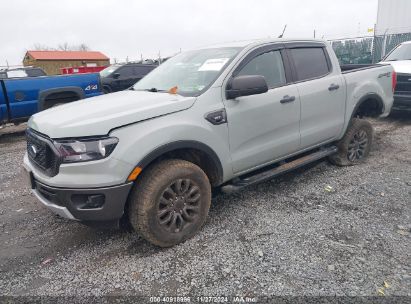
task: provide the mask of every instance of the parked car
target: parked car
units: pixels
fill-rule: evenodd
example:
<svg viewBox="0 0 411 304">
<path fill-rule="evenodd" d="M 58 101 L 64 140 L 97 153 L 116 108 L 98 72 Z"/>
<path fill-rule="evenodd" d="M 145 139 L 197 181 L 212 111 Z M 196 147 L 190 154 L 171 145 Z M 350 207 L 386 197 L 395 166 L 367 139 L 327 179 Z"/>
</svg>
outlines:
<svg viewBox="0 0 411 304">
<path fill-rule="evenodd" d="M 0 79 L 17 78 L 34 77 L 45 76 L 47 75 L 44 71 L 43 69 L 36 67 L 23 67 L 21 68 L 16 68 L 0 70 Z"/>
<path fill-rule="evenodd" d="M 400 44 L 395 48 L 383 59 L 382 63 L 388 63 L 392 65 L 394 69 L 397 74 L 397 82 L 396 89 L 394 95 L 394 102 L 393 109 L 400 110 L 407 110 L 411 111 L 411 40 Z"/>
<path fill-rule="evenodd" d="M 315 40 L 278 40 L 240 42 L 185 52 L 177 55 L 158 67 L 129 90 L 67 105 L 34 115 L 28 123 L 27 138 L 27 151 L 24 161 L 34 195 L 46 206 L 61 216 L 91 224 L 108 225 L 127 218 L 133 228 L 147 240 L 159 246 L 171 246 L 194 236 L 205 222 L 211 202 L 211 188 L 218 187 L 229 194 L 328 156 L 333 163 L 344 167 L 364 161 L 370 151 L 373 135 L 372 125 L 362 118 L 368 116 L 388 116 L 393 102 L 393 68 L 388 65 L 377 65 L 342 73 L 336 56 L 328 43 Z"/>
<path fill-rule="evenodd" d="M 102 94 L 99 74 L 82 74 L 78 75 L 56 76 L 12 78 L 0 79 L 0 123 L 14 122 L 18 122 L 26 120 L 32 115 L 38 112 L 52 107 L 81 99 L 100 95 Z"/>
<path fill-rule="evenodd" d="M 103 88 L 104 93 L 108 93 L 120 91 L 125 90 L 129 88 L 141 79 L 150 72 L 157 67 L 157 65 L 130 63 L 125 64 L 115 64 L 108 67 L 100 72 Z"/>
</svg>

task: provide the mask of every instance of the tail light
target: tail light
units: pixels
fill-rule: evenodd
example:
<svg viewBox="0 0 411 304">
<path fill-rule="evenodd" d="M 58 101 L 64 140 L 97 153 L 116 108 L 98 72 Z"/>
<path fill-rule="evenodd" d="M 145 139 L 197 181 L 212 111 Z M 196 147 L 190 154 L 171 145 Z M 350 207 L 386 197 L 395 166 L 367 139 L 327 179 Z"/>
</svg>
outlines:
<svg viewBox="0 0 411 304">
<path fill-rule="evenodd" d="M 397 83 L 397 75 L 395 71 L 393 71 L 392 74 L 392 92 L 394 93 Z"/>
</svg>

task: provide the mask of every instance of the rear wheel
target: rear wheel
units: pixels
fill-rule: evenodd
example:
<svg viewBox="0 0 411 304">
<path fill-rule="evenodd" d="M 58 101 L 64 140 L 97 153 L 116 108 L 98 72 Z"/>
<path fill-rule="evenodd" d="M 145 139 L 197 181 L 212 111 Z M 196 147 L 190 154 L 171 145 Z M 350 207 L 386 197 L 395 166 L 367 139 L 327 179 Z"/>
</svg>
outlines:
<svg viewBox="0 0 411 304">
<path fill-rule="evenodd" d="M 57 107 L 62 105 L 65 103 L 55 103 L 55 104 L 50 107 L 52 108 Z"/>
<path fill-rule="evenodd" d="M 369 154 L 372 142 L 373 136 L 373 129 L 371 124 L 367 121 L 362 119 L 354 118 L 351 122 L 343 138 L 337 143 L 338 151 L 337 153 L 329 157 L 330 161 L 335 164 L 341 166 L 347 166 L 356 164 L 364 161 Z"/>
<path fill-rule="evenodd" d="M 143 238 L 156 245 L 163 247 L 167 247 L 175 245 L 195 235 L 203 225 L 207 216 L 211 201 L 211 186 L 206 175 L 199 167 L 192 163 L 182 160 L 165 160 L 147 169 L 137 181 L 130 198 L 129 213 L 129 218 L 131 225 Z"/>
<path fill-rule="evenodd" d="M 104 86 L 103 88 L 103 92 L 104 94 L 108 94 L 112 92 L 111 88 L 108 86 Z"/>
</svg>

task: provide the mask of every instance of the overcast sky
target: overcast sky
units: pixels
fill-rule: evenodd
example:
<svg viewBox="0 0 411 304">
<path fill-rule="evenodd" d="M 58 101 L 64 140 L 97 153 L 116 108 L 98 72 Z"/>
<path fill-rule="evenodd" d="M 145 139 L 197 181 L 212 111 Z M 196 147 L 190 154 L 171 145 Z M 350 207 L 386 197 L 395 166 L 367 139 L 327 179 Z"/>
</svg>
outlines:
<svg viewBox="0 0 411 304">
<path fill-rule="evenodd" d="M 319 38 L 329 39 L 367 35 L 367 28 L 373 27 L 377 16 L 377 0 L 217 0 L 50 0 L 0 0 L 0 35 L 1 39 L 0 54 L 0 65 L 6 65 L 6 60 L 12 65 L 20 64 L 26 50 L 32 49 L 35 43 L 55 47 L 62 43 L 77 44 L 84 43 L 94 50 L 101 51 L 111 58 L 116 58 L 123 61 L 128 56 L 130 60 L 139 59 L 141 53 L 145 58 L 156 57 L 160 50 L 162 57 L 171 55 L 179 51 L 204 45 L 237 40 L 244 40 L 258 38 L 275 37 L 280 34 L 284 25 L 288 25 L 285 37 L 304 37 L 311 38 L 315 29 Z"/>
</svg>

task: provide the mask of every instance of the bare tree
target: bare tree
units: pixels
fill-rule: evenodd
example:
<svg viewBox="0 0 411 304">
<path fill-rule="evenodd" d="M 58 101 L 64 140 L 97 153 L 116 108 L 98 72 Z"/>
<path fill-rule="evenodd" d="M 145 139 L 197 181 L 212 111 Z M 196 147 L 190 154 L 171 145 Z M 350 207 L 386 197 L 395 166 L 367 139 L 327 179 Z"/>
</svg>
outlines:
<svg viewBox="0 0 411 304">
<path fill-rule="evenodd" d="M 65 43 L 58 44 L 57 48 L 48 46 L 44 44 L 39 43 L 35 43 L 33 46 L 34 51 L 35 50 L 42 51 L 54 50 L 65 51 L 88 51 L 91 49 L 84 43 L 82 43 L 78 45 L 71 45 L 67 42 L 63 42 Z"/>
<path fill-rule="evenodd" d="M 80 43 L 82 44 L 78 45 L 77 49 L 80 51 L 88 51 L 91 49 L 84 43 Z"/>
<path fill-rule="evenodd" d="M 36 43 L 33 45 L 33 49 L 35 50 L 42 51 L 52 50 L 54 49 L 46 45 L 40 43 Z"/>
<path fill-rule="evenodd" d="M 64 42 L 64 43 L 58 45 L 58 50 L 64 51 L 68 51 L 72 49 L 71 48 L 68 42 Z"/>
</svg>

